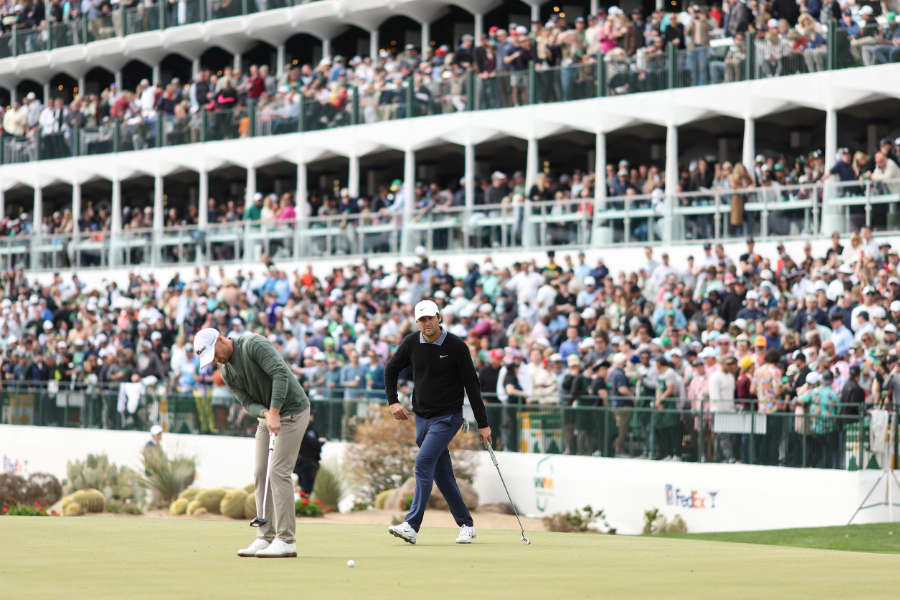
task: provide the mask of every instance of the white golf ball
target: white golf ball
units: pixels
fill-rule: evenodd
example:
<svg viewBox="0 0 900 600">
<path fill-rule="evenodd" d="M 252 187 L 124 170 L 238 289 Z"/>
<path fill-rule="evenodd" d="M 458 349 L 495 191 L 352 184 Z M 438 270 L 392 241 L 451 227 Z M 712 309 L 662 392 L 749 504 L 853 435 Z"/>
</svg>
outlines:
<svg viewBox="0 0 900 600">
<path fill-rule="evenodd" d="M 350 568 L 354 568 L 355 566 L 355 561 L 351 559 L 347 561 L 347 566 Z"/>
</svg>

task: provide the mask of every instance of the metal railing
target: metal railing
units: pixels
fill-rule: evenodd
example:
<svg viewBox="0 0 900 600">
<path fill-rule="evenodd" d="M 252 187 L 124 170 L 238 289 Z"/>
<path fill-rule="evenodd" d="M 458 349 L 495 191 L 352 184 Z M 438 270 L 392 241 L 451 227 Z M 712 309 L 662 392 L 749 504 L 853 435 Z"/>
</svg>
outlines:
<svg viewBox="0 0 900 600">
<path fill-rule="evenodd" d="M 138 265 L 152 267 L 190 263 L 221 264 L 256 261 L 264 254 L 283 260 L 298 260 L 313 256 L 360 256 L 397 253 L 408 235 L 407 248 L 423 246 L 429 252 L 457 252 L 485 248 L 533 248 L 551 246 L 591 247 L 652 242 L 676 243 L 697 240 L 722 240 L 749 235 L 762 239 L 806 237 L 858 230 L 863 224 L 881 231 L 900 231 L 900 180 L 868 181 L 787 185 L 773 184 L 744 190 L 711 189 L 668 196 L 663 194 L 608 197 L 595 206 L 594 198 L 564 199 L 537 202 L 515 198 L 504 204 L 464 206 L 429 205 L 415 210 L 409 223 L 404 223 L 403 213 L 388 210 L 341 213 L 336 200 L 327 201 L 321 216 L 264 222 L 243 221 L 150 229 L 125 229 L 114 236 L 108 231 L 0 237 L 0 267 L 7 269 L 19 266 L 37 270 Z M 824 213 L 830 211 L 831 219 L 823 222 Z"/>
<path fill-rule="evenodd" d="M 736 462 L 777 466 L 858 469 L 872 466 L 873 454 L 869 444 L 871 422 L 866 407 L 834 405 L 827 410 L 795 401 L 783 412 L 757 413 L 754 401 L 736 401 L 737 410 L 710 412 L 707 403 L 693 403 L 689 400 L 667 399 L 660 409 L 653 398 L 637 396 L 628 406 L 611 407 L 598 397 L 582 397 L 562 405 L 557 396 L 533 403 L 499 403 L 494 394 L 485 394 L 487 414 L 496 446 L 509 451 L 571 454 L 703 462 Z M 257 420 L 244 412 L 225 388 L 207 388 L 188 393 L 167 392 L 163 387 L 148 387 L 132 408 L 117 390 L 89 388 L 43 387 L 7 387 L 0 391 L 0 423 L 107 429 L 148 429 L 151 423 L 161 423 L 170 432 L 240 435 L 253 435 Z M 333 440 L 351 440 L 357 419 L 374 418 L 385 404 L 384 390 L 313 386 L 307 388 L 319 434 Z M 891 426 L 896 445 L 899 406 L 886 406 L 894 411 Z M 474 421 L 470 407 L 463 408 L 467 420 Z"/>
</svg>

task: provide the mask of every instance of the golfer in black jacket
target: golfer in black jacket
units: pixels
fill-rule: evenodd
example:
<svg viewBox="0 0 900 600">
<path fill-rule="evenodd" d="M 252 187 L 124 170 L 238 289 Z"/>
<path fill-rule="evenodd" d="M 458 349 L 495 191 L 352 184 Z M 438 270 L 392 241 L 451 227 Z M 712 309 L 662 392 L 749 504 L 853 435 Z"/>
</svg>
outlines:
<svg viewBox="0 0 900 600">
<path fill-rule="evenodd" d="M 415 305 L 414 314 L 419 331 L 406 337 L 385 368 L 385 388 L 389 405 L 395 420 L 407 420 L 410 416 L 398 400 L 397 385 L 399 373 L 406 367 L 412 367 L 414 386 L 412 406 L 416 419 L 416 442 L 420 449 L 415 462 L 416 486 L 412 504 L 404 522 L 399 525 L 389 527 L 389 533 L 411 544 L 415 543 L 434 482 L 446 500 L 450 510 L 460 528 L 456 543 L 470 543 L 475 536 L 473 519 L 461 496 L 453 471 L 448 445 L 463 424 L 462 410 L 464 391 L 467 395 L 478 425 L 478 433 L 484 446 L 491 444 L 491 433 L 472 358 L 464 341 L 441 327 L 441 319 L 437 305 L 428 299 Z"/>
</svg>

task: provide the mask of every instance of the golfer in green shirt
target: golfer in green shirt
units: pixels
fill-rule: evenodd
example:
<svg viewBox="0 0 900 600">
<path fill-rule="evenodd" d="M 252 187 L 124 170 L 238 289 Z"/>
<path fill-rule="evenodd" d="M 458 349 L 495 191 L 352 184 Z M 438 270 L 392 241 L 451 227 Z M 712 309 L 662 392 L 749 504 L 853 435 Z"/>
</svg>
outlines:
<svg viewBox="0 0 900 600">
<path fill-rule="evenodd" d="M 255 438 L 255 489 L 257 513 L 261 514 L 263 499 L 267 497 L 266 509 L 267 523 L 258 529 L 258 538 L 248 547 L 238 551 L 238 555 L 245 557 L 254 556 L 262 558 L 296 557 L 294 496 L 291 475 L 309 419 L 311 402 L 280 354 L 265 337 L 255 334 L 248 334 L 236 339 L 229 339 L 214 328 L 200 330 L 194 337 L 194 349 L 202 367 L 214 361 L 219 364 L 223 379 L 236 398 L 249 414 L 258 418 L 259 422 Z M 272 457 L 269 493 L 264 495 L 265 478 L 270 434 L 277 437 Z"/>
</svg>

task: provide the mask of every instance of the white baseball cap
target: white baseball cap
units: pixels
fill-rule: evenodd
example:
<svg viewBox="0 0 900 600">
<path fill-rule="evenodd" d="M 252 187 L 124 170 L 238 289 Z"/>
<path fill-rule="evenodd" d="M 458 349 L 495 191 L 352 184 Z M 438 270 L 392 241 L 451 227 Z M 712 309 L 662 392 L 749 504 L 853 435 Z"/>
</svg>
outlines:
<svg viewBox="0 0 900 600">
<path fill-rule="evenodd" d="M 150 429 L 150 434 L 153 435 L 158 435 L 162 433 L 163 433 L 163 428 L 159 425 L 153 425 Z"/>
<path fill-rule="evenodd" d="M 423 317 L 437 316 L 439 312 L 438 306 L 431 300 L 423 300 L 416 304 L 414 311 L 414 317 L 416 321 Z"/>
<path fill-rule="evenodd" d="M 203 367 L 213 362 L 215 354 L 215 344 L 220 334 L 218 330 L 213 328 L 206 328 L 199 331 L 194 337 L 193 344 L 195 354 L 199 360 L 199 366 Z"/>
</svg>

